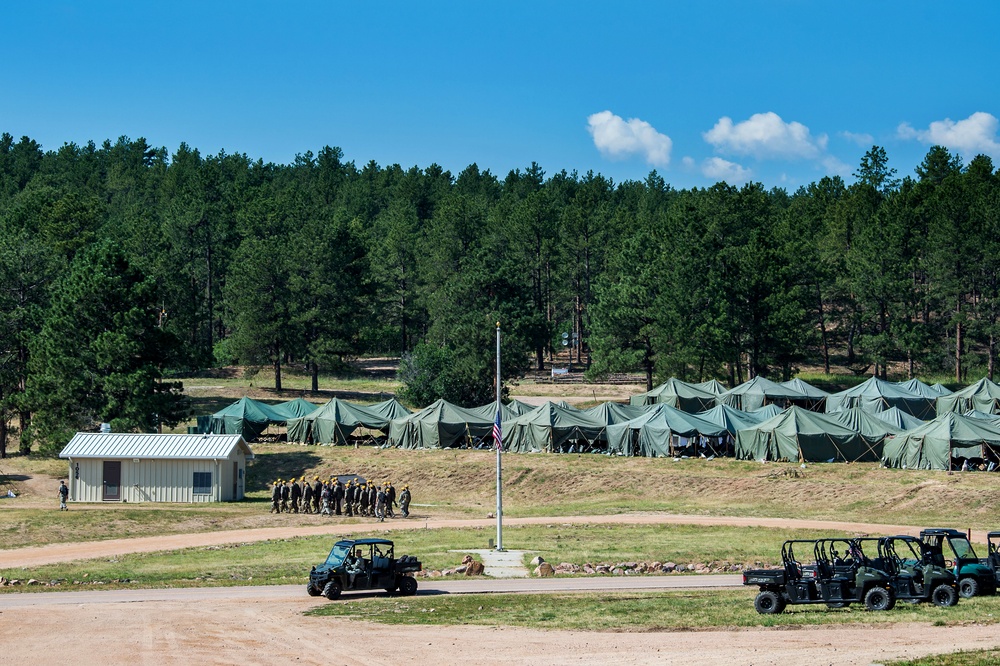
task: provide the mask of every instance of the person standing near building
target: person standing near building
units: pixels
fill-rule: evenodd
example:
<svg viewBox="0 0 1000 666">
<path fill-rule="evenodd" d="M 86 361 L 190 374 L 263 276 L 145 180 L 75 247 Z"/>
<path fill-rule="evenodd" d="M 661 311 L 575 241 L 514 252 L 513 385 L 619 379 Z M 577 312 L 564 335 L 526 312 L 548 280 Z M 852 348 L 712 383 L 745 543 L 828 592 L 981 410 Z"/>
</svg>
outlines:
<svg viewBox="0 0 1000 666">
<path fill-rule="evenodd" d="M 408 488 L 408 485 L 404 485 L 399 497 L 399 504 L 403 518 L 408 518 L 409 514 L 409 510 L 408 510 L 411 499 L 411 494 Z"/>
<path fill-rule="evenodd" d="M 58 490 L 58 494 L 60 499 L 60 510 L 68 510 L 67 503 L 69 492 L 68 486 L 66 484 L 65 480 L 61 480 L 60 485 Z"/>
</svg>

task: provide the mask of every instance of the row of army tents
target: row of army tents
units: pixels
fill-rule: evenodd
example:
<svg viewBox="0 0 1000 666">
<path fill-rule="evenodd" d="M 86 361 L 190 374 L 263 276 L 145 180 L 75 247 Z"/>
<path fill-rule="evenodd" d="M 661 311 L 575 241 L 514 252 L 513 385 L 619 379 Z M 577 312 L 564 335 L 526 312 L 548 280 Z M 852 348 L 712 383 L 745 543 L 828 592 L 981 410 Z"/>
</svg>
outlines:
<svg viewBox="0 0 1000 666">
<path fill-rule="evenodd" d="M 879 461 L 894 467 L 948 469 L 956 458 L 995 462 L 1000 448 L 1000 386 L 985 379 L 957 393 L 913 381 L 899 385 L 873 379 L 840 394 L 827 394 L 798 380 L 779 385 L 760 376 L 727 392 L 717 381 L 693 385 L 673 379 L 650 392 L 633 397 L 630 405 L 607 403 L 588 409 L 575 409 L 563 402 L 549 402 L 537 407 L 515 401 L 501 407 L 503 449 L 515 452 L 604 452 L 617 455 L 672 456 L 682 452 L 715 455 L 733 454 L 744 459 L 815 461 Z M 413 414 L 394 399 L 368 406 L 335 399 L 320 407 L 303 400 L 272 406 L 245 398 L 211 417 L 210 432 L 242 433 L 249 442 L 270 424 L 286 425 L 289 441 L 322 444 L 344 444 L 359 431 L 372 432 L 388 445 L 410 449 L 491 446 L 496 405 L 465 408 L 440 400 Z M 705 393 L 715 396 L 713 407 L 705 408 Z M 939 409 L 942 415 L 925 423 Z M 297 415 L 288 415 L 293 402 Z M 923 395 L 904 387 L 915 386 Z"/>
<path fill-rule="evenodd" d="M 915 469 L 950 469 L 966 462 L 998 470 L 1000 447 L 1000 385 L 985 378 L 955 393 L 940 384 L 930 386 L 916 379 L 892 384 L 874 377 L 846 391 L 830 394 L 797 379 L 779 384 L 760 377 L 727 391 L 715 382 L 691 384 L 674 379 L 631 399 L 632 405 L 668 405 L 687 411 L 701 410 L 711 405 L 755 410 L 764 405 L 781 405 L 782 414 L 762 423 L 737 431 L 734 455 L 743 459 L 817 461 L 882 461 L 886 466 Z"/>
</svg>

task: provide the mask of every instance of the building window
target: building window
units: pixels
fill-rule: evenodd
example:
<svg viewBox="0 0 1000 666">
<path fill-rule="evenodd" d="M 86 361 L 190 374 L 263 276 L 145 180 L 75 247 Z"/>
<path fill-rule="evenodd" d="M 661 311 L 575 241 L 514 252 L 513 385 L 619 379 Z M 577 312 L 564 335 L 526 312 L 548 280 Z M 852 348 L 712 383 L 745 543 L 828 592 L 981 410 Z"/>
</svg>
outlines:
<svg viewBox="0 0 1000 666">
<path fill-rule="evenodd" d="M 200 494 L 212 494 L 212 472 L 194 472 L 193 477 L 193 493 L 197 495 Z"/>
</svg>

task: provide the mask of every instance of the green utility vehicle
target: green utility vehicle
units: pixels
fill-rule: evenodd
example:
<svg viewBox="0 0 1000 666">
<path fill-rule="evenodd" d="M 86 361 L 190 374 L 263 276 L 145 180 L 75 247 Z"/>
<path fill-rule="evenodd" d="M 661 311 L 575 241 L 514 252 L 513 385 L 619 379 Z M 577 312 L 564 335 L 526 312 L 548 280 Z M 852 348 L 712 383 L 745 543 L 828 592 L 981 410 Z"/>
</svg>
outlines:
<svg viewBox="0 0 1000 666">
<path fill-rule="evenodd" d="M 987 538 L 988 550 L 987 557 L 982 559 L 981 563 L 986 566 L 993 572 L 996 583 L 1000 587 L 1000 532 L 988 532 Z"/>
<path fill-rule="evenodd" d="M 920 540 L 928 551 L 930 559 L 934 565 L 951 569 L 957 577 L 959 595 L 963 598 L 969 598 L 979 595 L 994 595 L 997 590 L 997 578 L 995 572 L 978 558 L 966 534 L 957 530 L 942 528 L 930 528 L 920 531 Z"/>
<path fill-rule="evenodd" d="M 868 610 L 876 611 L 891 610 L 895 604 L 894 592 L 887 573 L 870 566 L 859 545 L 847 539 L 823 539 L 819 540 L 787 540 L 782 547 L 782 569 L 752 569 L 743 571 L 743 584 L 749 586 L 756 585 L 759 589 L 754 605 L 758 613 L 765 614 L 781 613 L 788 604 L 824 604 L 832 608 L 844 607 L 854 603 L 863 603 Z M 804 564 L 801 556 L 807 557 Z"/>
<path fill-rule="evenodd" d="M 910 536 L 893 536 L 876 538 L 861 538 L 854 540 L 869 552 L 876 551 L 878 556 L 868 564 L 885 572 L 888 576 L 897 600 L 913 603 L 929 602 L 942 607 L 954 606 L 958 601 L 957 579 L 951 570 L 934 564 L 931 553 L 924 547 L 920 540 Z"/>
<path fill-rule="evenodd" d="M 324 562 L 312 568 L 307 585 L 307 593 L 311 596 L 326 596 L 329 600 L 337 599 L 343 591 L 383 589 L 390 593 L 398 591 L 404 595 L 416 594 L 418 584 L 411 574 L 422 569 L 422 564 L 413 556 L 394 557 L 394 544 L 391 540 L 369 538 L 365 539 L 337 541 Z"/>
</svg>

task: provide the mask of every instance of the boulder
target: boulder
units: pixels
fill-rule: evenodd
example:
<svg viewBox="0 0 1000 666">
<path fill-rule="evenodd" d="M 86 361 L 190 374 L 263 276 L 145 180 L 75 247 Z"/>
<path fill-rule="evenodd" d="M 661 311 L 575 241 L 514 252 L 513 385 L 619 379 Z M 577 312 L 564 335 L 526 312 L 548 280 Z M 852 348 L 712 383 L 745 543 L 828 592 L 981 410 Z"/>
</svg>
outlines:
<svg viewBox="0 0 1000 666">
<path fill-rule="evenodd" d="M 548 563 L 544 561 L 536 567 L 534 571 L 534 574 L 539 577 L 549 577 L 554 576 L 555 572 L 552 566 Z"/>
<path fill-rule="evenodd" d="M 672 562 L 666 562 L 661 565 L 661 570 L 667 573 L 672 572 L 676 570 L 677 564 Z"/>
<path fill-rule="evenodd" d="M 39 581 L 33 578 L 32 578 L 28 580 L 26 584 L 29 585 L 40 585 Z"/>
<path fill-rule="evenodd" d="M 481 562 L 473 560 L 475 561 L 470 562 L 465 571 L 465 576 L 474 576 L 483 575 L 485 570 L 484 564 Z"/>
<path fill-rule="evenodd" d="M 530 562 L 531 565 L 536 567 L 540 565 L 546 561 L 540 556 L 535 556 Z"/>
<path fill-rule="evenodd" d="M 591 564 L 587 563 L 583 565 L 583 572 L 587 574 L 594 574 L 596 573 L 596 569 Z"/>
<path fill-rule="evenodd" d="M 455 568 L 455 573 L 458 574 L 465 574 L 468 568 L 468 566 L 464 564 Z"/>
<path fill-rule="evenodd" d="M 463 565 L 467 565 L 472 562 L 474 558 L 470 554 L 466 554 L 462 559 L 462 563 Z"/>
<path fill-rule="evenodd" d="M 616 567 L 610 572 L 615 576 L 621 576 L 625 575 L 625 570 L 620 567 Z"/>
<path fill-rule="evenodd" d="M 600 564 L 596 568 L 596 573 L 601 574 L 610 574 L 610 567 L 606 565 Z"/>
<path fill-rule="evenodd" d="M 681 573 L 687 570 L 684 564 L 677 564 L 674 569 L 675 572 L 680 573 Z"/>
<path fill-rule="evenodd" d="M 696 571 L 706 568 L 706 565 L 703 563 L 692 563 L 687 565 L 686 569 L 690 571 Z"/>
</svg>

